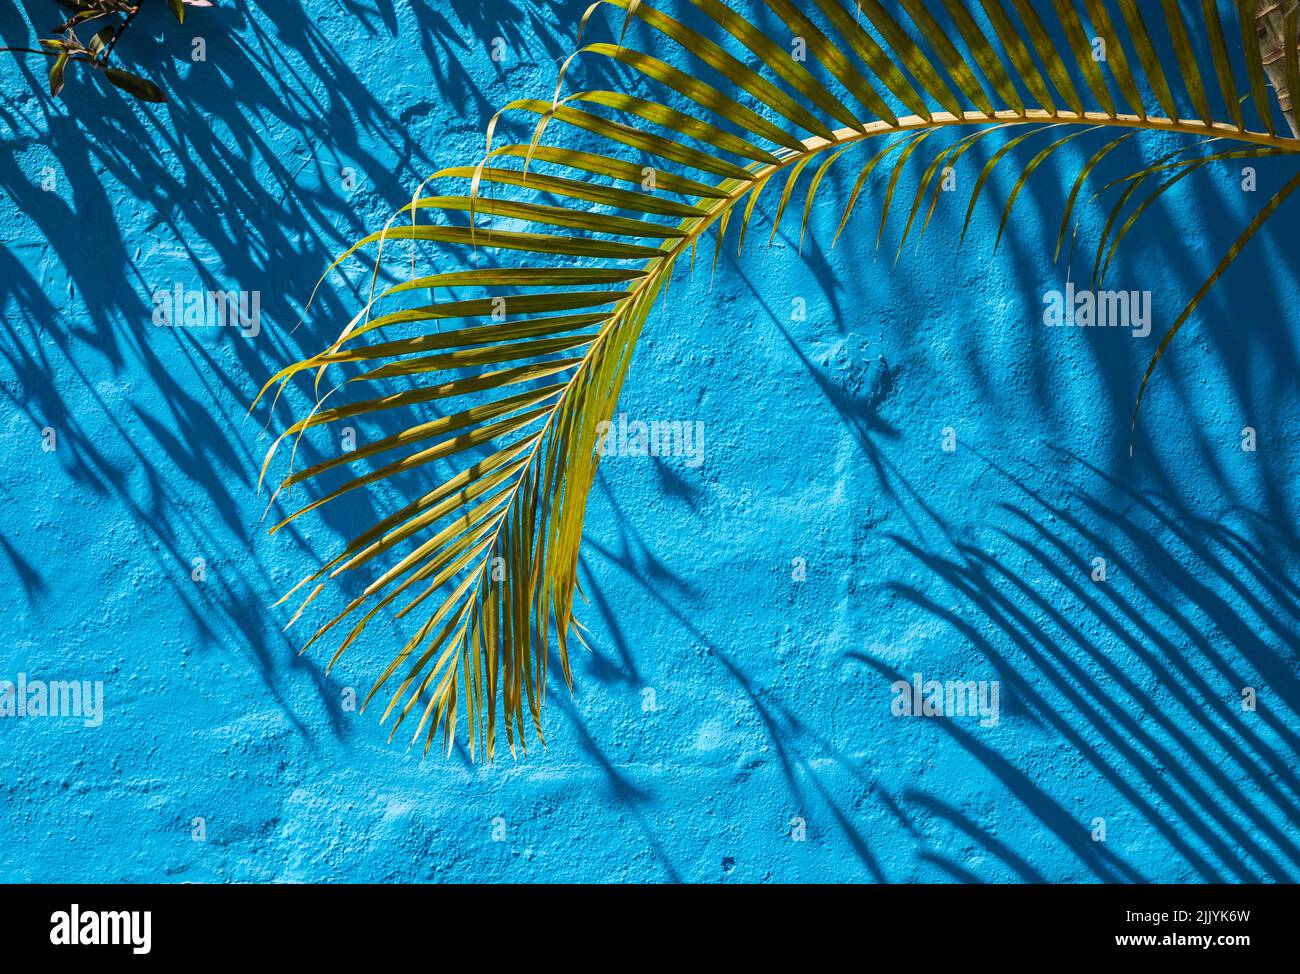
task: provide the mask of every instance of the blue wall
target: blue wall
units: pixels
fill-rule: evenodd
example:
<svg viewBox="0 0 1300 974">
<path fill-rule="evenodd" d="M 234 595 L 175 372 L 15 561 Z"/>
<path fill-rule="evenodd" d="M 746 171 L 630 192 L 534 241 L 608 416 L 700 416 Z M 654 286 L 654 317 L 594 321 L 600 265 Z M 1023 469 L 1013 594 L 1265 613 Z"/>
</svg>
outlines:
<svg viewBox="0 0 1300 974">
<path fill-rule="evenodd" d="M 626 457 L 606 461 L 592 497 L 583 559 L 593 651 L 578 660 L 573 698 L 557 683 L 548 697 L 549 748 L 488 767 L 389 746 L 375 716 L 344 709 L 345 687 L 366 688 L 392 644 L 374 638 L 325 678 L 321 654 L 299 657 L 273 601 L 366 513 L 364 505 L 306 521 L 299 537 L 266 538 L 254 482 L 268 439 L 244 409 L 272 370 L 331 339 L 350 310 L 342 293 L 294 332 L 300 304 L 334 252 L 385 217 L 433 167 L 472 160 L 491 111 L 515 96 L 547 97 L 586 1 L 254 0 L 192 15 L 209 60 L 191 64 L 188 44 L 155 9 L 122 48 L 127 61 L 158 62 L 171 105 L 146 111 L 80 75 L 52 102 L 28 62 L 0 64 L 0 233 L 4 634 L 0 678 L 104 680 L 104 721 L 0 719 L 0 881 L 261 881 L 1238 881 L 1300 878 L 1297 473 L 1297 300 L 1294 207 L 1276 218 L 1183 333 L 1152 388 L 1130 461 L 1127 426 L 1137 382 L 1158 337 L 1288 168 L 1260 162 L 1258 193 L 1241 192 L 1240 164 L 1213 166 L 1181 184 L 1135 232 L 1112 273 L 1113 286 L 1153 292 L 1154 336 L 1042 326 L 1042 292 L 1065 286 L 1066 266 L 1049 260 L 1072 172 L 1092 149 L 1081 142 L 1035 179 L 998 251 L 991 246 L 1010 175 L 1000 173 L 958 251 L 963 203 L 943 199 L 924 245 L 895 259 L 897 226 L 873 252 L 883 180 L 868 190 L 849 233 L 828 249 L 854 165 L 834 175 L 801 254 L 791 215 L 767 251 L 773 196 L 742 257 L 679 276 L 642 340 L 621 408 L 632 418 L 703 421 L 706 462 Z M 151 293 L 178 284 L 261 290 L 265 325 L 259 337 L 152 327 Z M 1000 681 L 1001 720 L 894 718 L 890 683 L 918 672 L 927 678 Z M 0 17 L 4 44 L 26 43 L 31 30 L 10 7 Z M 1258 430 L 1258 452 L 1240 449 L 1242 427 Z M 495 36 L 507 40 L 505 63 L 487 56 Z M 1245 686 L 1258 688 L 1258 710 L 1242 711 Z M 1107 559 L 1106 583 L 1091 580 L 1094 557 Z M 192 559 L 206 559 L 207 581 L 191 581 Z"/>
</svg>

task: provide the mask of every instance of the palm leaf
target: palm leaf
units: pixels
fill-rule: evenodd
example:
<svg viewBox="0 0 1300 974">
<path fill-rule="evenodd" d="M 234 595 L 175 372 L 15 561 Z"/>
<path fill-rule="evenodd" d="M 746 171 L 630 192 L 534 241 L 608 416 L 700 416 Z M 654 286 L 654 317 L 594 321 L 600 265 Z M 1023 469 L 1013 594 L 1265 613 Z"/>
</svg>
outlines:
<svg viewBox="0 0 1300 974">
<path fill-rule="evenodd" d="M 470 756 L 492 759 L 502 736 L 513 753 L 542 738 L 542 709 L 552 655 L 572 687 L 571 637 L 577 639 L 578 557 L 587 500 L 598 468 L 600 426 L 614 414 L 637 339 L 680 262 L 711 231 L 720 245 L 738 208 L 741 245 L 763 188 L 776 176 L 784 180 L 772 228 L 802 191 L 801 243 L 829 171 L 868 148 L 833 238 L 837 241 L 872 177 L 885 179 L 878 245 L 912 159 L 926 161 L 901 233 L 905 243 L 930 192 L 922 233 L 941 191 L 935 176 L 1000 128 L 1019 128 L 984 162 L 967 206 L 966 223 L 997 166 L 1017 167 L 997 237 L 1027 181 L 1071 142 L 1098 143 L 1077 162 L 1056 253 L 1093 169 L 1144 130 L 1183 138 L 1184 147 L 1102 188 L 1119 196 L 1102 230 L 1095 267 L 1101 273 L 1136 220 L 1173 184 L 1212 160 L 1296 154 L 1300 143 L 1277 133 L 1267 70 L 1297 79 L 1295 14 L 1282 24 L 1292 50 L 1266 66 L 1248 2 L 1237 24 L 1223 24 L 1214 0 L 1205 0 L 1198 18 L 1174 0 L 1155 8 L 1124 0 L 902 0 L 896 15 L 874 0 L 762 1 L 789 37 L 766 33 L 753 15 L 715 0 L 693 0 L 680 21 L 639 0 L 597 0 L 582 18 L 577 43 L 609 13 L 610 39 L 590 41 L 565 63 L 552 100 L 516 99 L 491 121 L 485 156 L 435 173 L 383 229 L 367 235 L 335 260 L 330 271 L 362 259 L 372 283 L 363 305 L 330 345 L 282 370 L 261 391 L 272 403 L 310 374 L 306 413 L 289 423 L 266 456 L 321 430 L 400 415 L 400 426 L 348 453 L 323 458 L 279 477 L 275 496 L 310 487 L 312 498 L 277 522 L 273 531 L 358 490 L 389 511 L 291 589 L 296 621 L 332 581 L 366 577 L 362 592 L 317 627 L 309 646 L 348 625 L 330 666 L 380 617 L 411 618 L 415 627 L 383 669 L 366 701 L 386 690 L 393 733 L 414 716 L 413 742 L 454 744 L 460 719 Z M 1297 182 L 1294 178 L 1258 215 L 1178 320 L 1174 333 Z M 605 89 L 565 91 L 568 75 L 589 60 L 604 62 L 621 81 Z M 429 271 L 395 274 L 392 247 L 427 260 Z M 1228 36 L 1243 38 L 1244 75 L 1234 74 Z M 1248 128 L 1241 109 L 1243 89 L 1260 117 L 1260 128 Z M 1107 41 L 1106 73 L 1093 57 L 1092 37 Z M 1150 364 L 1139 397 L 1174 335 L 1169 333 Z M 509 143 L 495 135 L 522 123 L 523 138 Z M 1216 79 L 1222 107 L 1218 117 L 1205 79 Z M 1231 144 L 1213 154 L 1195 155 L 1212 140 Z M 790 38 L 800 39 L 809 61 L 795 57 Z M 1061 128 L 1030 151 L 1023 143 Z"/>
</svg>

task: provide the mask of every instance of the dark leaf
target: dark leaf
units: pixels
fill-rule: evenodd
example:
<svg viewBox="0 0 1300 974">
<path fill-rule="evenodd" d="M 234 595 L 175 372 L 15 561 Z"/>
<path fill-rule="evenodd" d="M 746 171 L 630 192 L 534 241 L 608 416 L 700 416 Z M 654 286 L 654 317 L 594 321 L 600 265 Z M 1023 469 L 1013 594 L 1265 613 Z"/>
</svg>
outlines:
<svg viewBox="0 0 1300 974">
<path fill-rule="evenodd" d="M 107 45 L 117 28 L 111 25 L 103 28 L 94 34 L 88 43 L 88 50 L 98 58 Z"/>
<path fill-rule="evenodd" d="M 59 55 L 52 66 L 49 74 L 50 92 L 53 97 L 59 97 L 64 85 L 64 77 L 68 55 L 65 53 Z"/>
<path fill-rule="evenodd" d="M 162 91 L 154 83 L 121 69 L 109 67 L 104 69 L 105 76 L 112 84 L 143 101 L 157 103 L 165 102 L 166 98 Z"/>
</svg>

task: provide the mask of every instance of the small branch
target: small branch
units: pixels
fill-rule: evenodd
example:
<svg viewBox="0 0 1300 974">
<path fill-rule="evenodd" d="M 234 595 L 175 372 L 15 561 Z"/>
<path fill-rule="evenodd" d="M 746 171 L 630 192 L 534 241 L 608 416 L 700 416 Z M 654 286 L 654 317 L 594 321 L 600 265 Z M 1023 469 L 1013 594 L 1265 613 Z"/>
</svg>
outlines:
<svg viewBox="0 0 1300 974">
<path fill-rule="evenodd" d="M 100 62 L 107 62 L 116 44 L 122 35 L 130 25 L 144 5 L 145 0 L 139 0 L 136 6 L 132 8 L 123 22 L 119 27 L 105 48 L 100 57 Z"/>
</svg>

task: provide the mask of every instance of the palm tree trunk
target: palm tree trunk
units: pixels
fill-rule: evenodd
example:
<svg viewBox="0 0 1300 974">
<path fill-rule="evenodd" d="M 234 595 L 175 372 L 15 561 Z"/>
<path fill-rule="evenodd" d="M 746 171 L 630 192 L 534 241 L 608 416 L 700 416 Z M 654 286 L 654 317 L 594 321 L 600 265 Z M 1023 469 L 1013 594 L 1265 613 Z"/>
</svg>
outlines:
<svg viewBox="0 0 1300 974">
<path fill-rule="evenodd" d="M 1276 92 L 1279 104 L 1295 136 L 1300 139 L 1300 131 L 1293 102 L 1293 93 L 1289 91 L 1286 74 L 1285 54 L 1284 5 L 1289 9 L 1295 5 L 1293 0 L 1288 4 L 1277 2 L 1266 3 L 1257 11 L 1257 27 L 1265 69 Z"/>
</svg>

